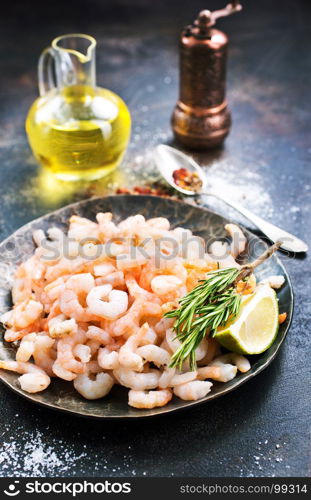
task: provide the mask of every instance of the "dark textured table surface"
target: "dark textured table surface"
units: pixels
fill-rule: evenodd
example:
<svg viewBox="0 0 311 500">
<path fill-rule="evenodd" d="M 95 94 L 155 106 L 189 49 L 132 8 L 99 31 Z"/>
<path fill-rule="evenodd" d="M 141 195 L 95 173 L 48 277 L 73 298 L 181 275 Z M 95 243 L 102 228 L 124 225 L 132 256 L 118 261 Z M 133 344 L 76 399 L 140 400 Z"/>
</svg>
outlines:
<svg viewBox="0 0 311 500">
<path fill-rule="evenodd" d="M 177 40 L 180 29 L 192 20 L 201 8 L 221 6 L 223 2 L 192 0 L 192 2 L 127 0 L 85 1 L 54 3 L 13 2 L 8 13 L 1 18 L 0 71 L 0 239 L 4 238 L 24 223 L 67 203 L 91 196 L 111 193 L 118 186 L 139 184 L 156 177 L 150 159 L 150 150 L 156 143 L 172 141 L 169 120 L 177 95 Z M 282 257 L 293 281 L 295 296 L 295 313 L 292 327 L 279 356 L 267 370 L 234 393 L 194 410 L 143 422 L 95 422 L 67 416 L 40 408 L 20 398 L 1 384 L 0 475 L 123 476 L 305 476 L 309 474 L 310 424 L 310 264 L 309 258 L 291 259 Z M 231 36 L 228 84 L 228 99 L 233 112 L 234 125 L 224 148 L 196 157 L 206 169 L 211 183 L 245 204 L 253 211 L 305 239 L 310 241 L 310 189 L 311 131 L 310 88 L 311 84 L 310 3 L 296 0 L 250 2 L 245 0 L 245 11 L 218 24 Z M 98 83 L 119 93 L 129 105 L 133 119 L 132 141 L 122 168 L 109 179 L 85 185 L 62 183 L 49 178 L 39 170 L 30 152 L 24 132 L 24 121 L 28 108 L 37 95 L 36 63 L 39 53 L 56 35 L 68 32 L 84 32 L 94 35 L 98 41 L 97 57 Z M 204 201 L 209 207 L 252 227 L 235 213 L 209 199 Z"/>
</svg>

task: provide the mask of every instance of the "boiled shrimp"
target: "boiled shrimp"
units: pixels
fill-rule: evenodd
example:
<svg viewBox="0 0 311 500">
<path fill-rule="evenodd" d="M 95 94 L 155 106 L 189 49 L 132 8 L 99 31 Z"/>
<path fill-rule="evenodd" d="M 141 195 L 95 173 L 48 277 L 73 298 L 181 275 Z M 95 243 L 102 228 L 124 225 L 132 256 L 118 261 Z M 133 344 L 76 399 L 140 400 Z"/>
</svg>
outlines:
<svg viewBox="0 0 311 500">
<path fill-rule="evenodd" d="M 57 346 L 57 357 L 55 362 L 53 366 L 53 370 L 55 374 L 55 368 L 59 372 L 58 368 L 61 367 L 65 370 L 73 373 L 78 374 L 83 373 L 85 368 L 84 363 L 76 359 L 73 351 L 74 347 L 78 344 L 82 344 L 86 338 L 85 333 L 80 328 L 76 334 L 59 339 Z"/>
<path fill-rule="evenodd" d="M 156 389 L 158 385 L 159 377 L 160 379 L 161 372 L 157 370 L 151 370 L 146 373 L 139 373 L 124 367 L 121 367 L 114 370 L 113 374 L 120 384 L 131 389 L 140 391 L 150 389 Z"/>
<path fill-rule="evenodd" d="M 140 358 L 145 360 L 145 362 L 151 362 L 157 366 L 157 367 L 169 365 L 171 357 L 169 353 L 164 349 L 160 347 L 153 344 L 143 346 L 136 348 L 136 353 Z M 122 347 L 119 351 L 121 352 Z M 129 340 L 132 338 L 130 336 Z"/>
<path fill-rule="evenodd" d="M 120 231 L 119 229 L 112 220 L 112 213 L 108 212 L 104 213 L 99 213 L 95 216 L 98 222 L 99 228 L 99 236 L 102 241 L 108 241 L 119 236 Z"/>
<path fill-rule="evenodd" d="M 92 314 L 87 313 L 86 307 L 83 306 L 80 301 L 83 301 L 94 286 L 95 282 L 93 276 L 89 273 L 72 275 L 66 282 L 64 290 L 61 293 L 59 302 L 60 308 L 63 314 L 78 321 L 90 321 L 93 319 Z"/>
<path fill-rule="evenodd" d="M 136 332 L 140 326 L 140 322 L 143 317 L 149 316 L 154 317 L 158 317 L 162 316 L 162 310 L 159 304 L 147 301 L 143 301 L 140 299 L 136 299 L 125 315 L 116 321 L 114 323 L 111 327 L 111 334 L 115 336 L 127 335 L 127 337 Z"/>
<path fill-rule="evenodd" d="M 99 345 L 106 345 L 111 343 L 112 339 L 110 335 L 104 329 L 97 327 L 93 325 L 90 325 L 87 330 L 86 333 L 86 337 L 89 339 L 98 341 Z"/>
<path fill-rule="evenodd" d="M 50 377 L 42 369 L 35 365 L 31 363 L 27 362 L 22 362 L 7 360 L 6 361 L 0 360 L 0 369 L 4 369 L 22 374 L 18 379 L 21 387 L 25 392 L 31 393 L 35 393 L 40 392 L 46 389 L 50 383 Z"/>
<path fill-rule="evenodd" d="M 119 354 L 115 351 L 111 351 L 107 348 L 103 347 L 105 348 L 100 348 L 98 352 L 98 357 L 97 359 L 99 366 L 105 370 L 114 370 L 118 368 L 119 368 Z"/>
<path fill-rule="evenodd" d="M 165 406 L 172 398 L 172 392 L 169 390 L 145 391 L 130 390 L 129 395 L 128 404 L 134 408 L 145 409 L 152 409 L 152 408 Z"/>
<path fill-rule="evenodd" d="M 115 320 L 127 311 L 128 305 L 128 295 L 126 292 L 119 290 L 113 290 L 110 284 L 106 284 L 108 285 L 97 286 L 92 289 L 88 294 L 86 300 L 88 308 L 88 312 L 101 318 L 109 320 Z M 108 299 L 105 301 L 102 299 Z"/>
<path fill-rule="evenodd" d="M 87 374 L 78 375 L 73 383 L 75 389 L 79 393 L 85 398 L 89 400 L 93 400 L 101 398 L 107 395 L 110 391 L 114 384 L 114 380 L 109 374 L 105 373 L 98 373 L 93 381 Z"/>
<path fill-rule="evenodd" d="M 285 277 L 282 275 L 273 275 L 263 280 L 260 284 L 267 284 L 272 288 L 277 289 L 281 288 L 285 281 Z"/>
<path fill-rule="evenodd" d="M 61 314 L 57 316 L 48 321 L 48 327 L 49 333 L 52 338 L 61 338 L 76 333 L 78 327 L 75 318 L 70 319 L 66 319 L 66 316 L 63 314 Z"/>
<path fill-rule="evenodd" d="M 194 401 L 200 399 L 204 397 L 211 391 L 212 383 L 207 381 L 200 381 L 196 380 L 196 381 L 187 382 L 187 383 L 179 385 L 174 388 L 174 394 L 178 396 L 181 399 L 186 400 L 190 400 Z"/>
<path fill-rule="evenodd" d="M 21 362 L 25 362 L 29 361 L 29 360 L 33 354 L 35 349 L 35 345 L 36 333 L 32 333 L 28 334 L 23 337 L 19 346 L 16 353 L 16 361 Z"/>
<path fill-rule="evenodd" d="M 114 288 L 118 287 L 122 287 L 125 285 L 125 281 L 124 274 L 122 271 L 116 271 L 103 277 L 96 278 L 95 281 L 96 286 L 98 286 L 102 285 L 109 284 Z"/>
<path fill-rule="evenodd" d="M 183 282 L 177 276 L 171 275 L 158 275 L 152 279 L 150 285 L 153 292 L 157 295 L 161 296 L 170 294 L 177 291 L 179 292 L 181 286 Z"/>
<path fill-rule="evenodd" d="M 232 241 L 230 247 L 230 252 L 234 259 L 235 258 L 242 253 L 245 249 L 247 244 L 247 240 L 244 234 L 240 228 L 237 225 L 233 224 L 226 224 L 225 227 L 226 231 L 228 232 L 232 239 Z"/>
<path fill-rule="evenodd" d="M 20 303 L 13 308 L 12 313 L 7 322 L 9 326 L 14 326 L 15 329 L 22 329 L 26 328 L 32 324 L 41 317 L 43 310 L 43 306 L 41 303 L 34 300 L 31 298 Z"/>
<path fill-rule="evenodd" d="M 139 286 L 133 275 L 127 272 L 125 275 L 125 282 L 130 296 L 134 299 L 142 299 L 148 301 L 160 303 L 159 299 L 152 293 Z"/>
<path fill-rule="evenodd" d="M 250 364 L 247 359 L 243 356 L 233 353 L 229 353 L 217 357 L 205 367 L 200 367 L 198 370 L 198 378 L 203 380 L 208 378 L 222 382 L 227 382 L 235 378 L 238 368 L 242 373 L 247 372 L 250 368 Z"/>
<path fill-rule="evenodd" d="M 149 331 L 149 326 L 146 322 L 138 331 L 137 333 L 129 337 L 126 341 L 121 347 L 119 351 L 119 361 L 120 365 L 129 369 L 137 371 L 142 371 L 144 363 L 141 355 L 137 354 L 137 349 L 142 340 Z"/>
<path fill-rule="evenodd" d="M 35 339 L 34 346 L 33 358 L 36 365 L 43 369 L 49 376 L 54 376 L 53 365 L 56 358 L 56 354 L 53 349 L 55 345 L 55 340 L 51 338 L 47 335 L 42 334 L 38 334 Z"/>
<path fill-rule="evenodd" d="M 251 366 L 248 360 L 245 356 L 238 354 L 230 352 L 230 353 L 225 354 L 218 357 L 214 359 L 210 365 L 215 366 L 222 363 L 224 364 L 227 363 L 233 363 L 237 368 L 240 372 L 244 373 L 250 370 Z"/>
</svg>

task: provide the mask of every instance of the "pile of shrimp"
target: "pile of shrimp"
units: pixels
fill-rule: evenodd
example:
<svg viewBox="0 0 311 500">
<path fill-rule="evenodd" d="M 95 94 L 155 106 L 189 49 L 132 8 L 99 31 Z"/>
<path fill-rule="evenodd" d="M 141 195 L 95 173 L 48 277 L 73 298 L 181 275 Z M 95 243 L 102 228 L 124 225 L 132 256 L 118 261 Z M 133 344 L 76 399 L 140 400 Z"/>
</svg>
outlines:
<svg viewBox="0 0 311 500">
<path fill-rule="evenodd" d="M 211 391 L 212 381 L 227 382 L 235 377 L 238 371 L 245 372 L 251 368 L 246 357 L 232 353 L 222 354 L 216 341 L 207 335 L 196 350 L 197 370 L 191 372 L 186 362 L 180 371 L 169 366 L 171 357 L 180 344 L 173 331 L 173 320 L 163 316 L 166 312 L 178 306 L 178 300 L 194 288 L 207 272 L 221 267 L 238 266 L 234 258 L 245 249 L 245 237 L 238 227 L 231 224 L 225 226 L 231 237 L 235 231 L 240 236 L 238 245 L 215 242 L 206 253 L 202 239 L 194 236 L 190 230 L 181 228 L 171 229 L 169 221 L 161 217 L 147 220 L 141 215 L 130 216 L 118 224 L 113 222 L 111 213 L 97 213 L 96 222 L 74 215 L 70 218 L 68 234 L 55 227 L 49 229 L 46 234 L 41 230 L 34 231 L 33 238 L 37 247 L 34 254 L 17 268 L 12 290 L 13 308 L 2 315 L 1 320 L 6 329 L 3 339 L 16 345 L 16 360 L 0 360 L 0 368 L 20 373 L 18 380 L 23 391 L 34 393 L 45 390 L 54 376 L 72 383 L 77 392 L 86 399 L 92 400 L 105 397 L 116 383 L 129 389 L 128 398 L 129 405 L 136 408 L 152 408 L 166 405 L 174 395 L 184 400 L 196 400 L 204 397 Z M 242 293 L 250 293 L 256 284 L 253 278 Z M 221 252 L 222 259 L 218 261 L 215 255 L 225 248 L 226 252 Z"/>
</svg>

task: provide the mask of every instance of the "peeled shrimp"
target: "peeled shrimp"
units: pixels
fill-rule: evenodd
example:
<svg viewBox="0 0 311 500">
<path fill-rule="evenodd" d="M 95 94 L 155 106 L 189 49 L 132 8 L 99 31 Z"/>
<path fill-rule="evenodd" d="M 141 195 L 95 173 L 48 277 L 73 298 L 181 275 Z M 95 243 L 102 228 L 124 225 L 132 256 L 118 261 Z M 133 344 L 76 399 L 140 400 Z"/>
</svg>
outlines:
<svg viewBox="0 0 311 500">
<path fill-rule="evenodd" d="M 108 212 L 104 213 L 99 213 L 95 216 L 98 222 L 99 228 L 99 236 L 101 240 L 106 241 L 110 240 L 117 237 L 119 234 L 119 228 L 112 221 L 112 213 Z"/>
<path fill-rule="evenodd" d="M 210 365 L 215 366 L 216 366 L 222 363 L 224 364 L 227 363 L 233 363 L 237 368 L 240 372 L 244 373 L 250 370 L 251 366 L 247 358 L 246 358 L 242 355 L 230 352 L 230 353 L 225 354 L 218 357 L 214 359 Z"/>
<path fill-rule="evenodd" d="M 104 347 L 105 348 L 100 348 L 98 352 L 98 357 L 97 359 L 99 366 L 105 370 L 114 370 L 118 368 L 119 366 L 119 354 L 115 351 L 111 351 L 108 349 Z"/>
<path fill-rule="evenodd" d="M 125 283 L 124 274 L 122 271 L 116 271 L 103 277 L 99 277 L 95 279 L 95 283 L 97 287 L 98 286 L 106 284 L 110 284 L 113 288 L 118 287 L 123 287 Z"/>
<path fill-rule="evenodd" d="M 128 402 L 130 406 L 141 409 L 152 409 L 152 408 L 165 406 L 172 398 L 172 392 L 169 390 L 145 391 L 129 390 L 129 398 Z"/>
<path fill-rule="evenodd" d="M 131 273 L 126 273 L 125 278 L 125 282 L 128 289 L 129 295 L 135 299 L 143 299 L 147 301 L 151 301 L 151 302 L 155 301 L 158 303 L 160 302 L 158 298 L 154 296 L 154 294 L 150 292 L 139 286 L 133 275 L 129 274 Z"/>
<path fill-rule="evenodd" d="M 60 378 L 67 381 L 73 381 L 77 376 L 77 374 L 67 369 L 63 366 L 56 360 L 53 364 L 52 368 L 53 372 L 53 374 L 59 378 Z"/>
<path fill-rule="evenodd" d="M 40 392 L 46 389 L 50 383 L 50 378 L 42 369 L 35 365 L 31 363 L 25 362 L 21 362 L 8 360 L 4 361 L 0 360 L 0 368 L 22 374 L 18 379 L 22 389 L 27 392 L 32 393 Z"/>
<path fill-rule="evenodd" d="M 40 326 L 41 326 L 39 321 L 37 321 L 29 326 L 29 327 L 22 329 L 20 329 L 10 328 L 6 330 L 4 336 L 4 340 L 8 342 L 13 342 L 19 340 L 29 333 L 40 330 Z"/>
<path fill-rule="evenodd" d="M 78 241 L 84 240 L 88 238 L 98 238 L 99 232 L 99 227 L 97 223 L 93 222 L 86 218 L 83 218 L 79 216 L 73 215 L 70 219 L 70 223 L 69 227 L 68 234 L 69 239 L 74 239 Z"/>
<path fill-rule="evenodd" d="M 44 231 L 40 229 L 33 231 L 32 236 L 33 239 L 35 244 L 37 247 L 41 246 L 43 242 L 46 238 Z"/>
<path fill-rule="evenodd" d="M 119 351 L 119 362 L 121 366 L 137 371 L 141 371 L 143 367 L 144 363 L 141 355 L 137 354 L 138 347 L 142 340 L 149 331 L 149 326 L 146 322 L 138 331 L 137 333 L 129 337 L 126 341 L 121 347 Z"/>
<path fill-rule="evenodd" d="M 153 389 L 157 388 L 161 372 L 157 370 L 151 370 L 146 373 L 139 373 L 124 367 L 120 367 L 113 371 L 113 374 L 120 384 L 131 389 L 138 391 L 143 391 L 149 389 Z"/>
<path fill-rule="evenodd" d="M 95 340 L 88 339 L 90 340 L 86 340 L 86 344 L 89 348 L 91 353 L 91 358 L 92 358 L 96 357 L 100 348 L 101 344 L 101 343 Z"/>
<path fill-rule="evenodd" d="M 273 275 L 263 280 L 260 284 L 267 284 L 272 288 L 277 289 L 281 288 L 285 281 L 285 277 L 282 275 Z"/>
<path fill-rule="evenodd" d="M 247 240 L 244 234 L 240 228 L 237 225 L 233 224 L 226 224 L 225 227 L 226 231 L 228 232 L 232 239 L 232 241 L 230 247 L 230 251 L 231 255 L 235 258 L 242 253 L 245 249 L 246 248 Z"/>
<path fill-rule="evenodd" d="M 41 334 L 37 334 L 34 344 L 34 349 L 33 356 L 35 364 L 41 368 L 50 376 L 54 376 L 54 372 L 52 368 L 55 361 L 56 355 L 53 349 L 55 344 L 55 340 L 51 338 L 47 335 Z"/>
<path fill-rule="evenodd" d="M 89 346 L 82 344 L 76 344 L 73 348 L 73 353 L 74 357 L 79 359 L 82 363 L 87 363 L 90 361 L 92 353 L 91 354 L 91 350 Z"/>
<path fill-rule="evenodd" d="M 137 371 L 141 371 L 143 367 L 143 362 L 142 357 L 134 352 L 138 346 L 139 340 L 139 334 L 136 334 L 129 337 L 125 343 L 120 349 L 119 354 L 119 362 L 121 366 L 133 370 Z"/>
<path fill-rule="evenodd" d="M 55 317 L 48 321 L 48 327 L 49 333 L 52 338 L 61 338 L 66 336 L 77 332 L 77 324 L 74 318 L 68 320 L 64 314 L 62 314 Z"/>
<path fill-rule="evenodd" d="M 198 380 L 212 379 L 221 382 L 227 382 L 231 380 L 236 377 L 237 371 L 237 367 L 231 364 L 227 363 L 226 364 L 212 365 L 207 366 L 198 368 Z"/>
<path fill-rule="evenodd" d="M 154 293 L 159 296 L 166 295 L 180 289 L 180 287 L 182 284 L 182 280 L 177 277 L 178 276 L 170 275 L 158 275 L 151 280 L 151 288 Z"/>
<path fill-rule="evenodd" d="M 180 373 L 174 374 L 170 381 L 168 385 L 171 387 L 174 387 L 179 385 L 183 385 L 187 383 L 189 383 L 195 380 L 197 376 L 197 371 L 188 371 L 190 372 Z"/>
<path fill-rule="evenodd" d="M 105 396 L 109 393 L 111 389 L 114 384 L 114 380 L 109 374 L 105 373 L 98 373 L 93 381 L 87 374 L 78 375 L 75 379 L 73 383 L 75 389 L 85 398 L 89 400 L 99 399 Z"/>
<path fill-rule="evenodd" d="M 139 347 L 135 350 L 138 356 L 146 361 L 154 363 L 157 367 L 169 365 L 171 356 L 166 350 L 153 344 L 143 346 Z M 129 340 L 132 338 L 130 336 Z M 120 351 L 121 354 L 122 347 Z"/>
<path fill-rule="evenodd" d="M 89 272 L 84 274 L 79 274 L 71 276 L 67 281 L 65 285 L 65 289 L 61 292 L 60 299 L 60 309 L 65 315 L 78 321 L 88 321 L 92 319 L 92 315 L 88 314 L 85 307 L 80 303 L 81 298 L 84 299 L 94 286 L 95 282 L 93 277 Z"/>
<path fill-rule="evenodd" d="M 86 336 L 88 339 L 95 340 L 99 342 L 99 345 L 106 345 L 111 343 L 112 342 L 112 338 L 111 337 L 104 329 L 91 325 L 86 332 Z"/>
<path fill-rule="evenodd" d="M 15 306 L 10 317 L 9 316 L 8 325 L 10 326 L 14 326 L 15 329 L 22 329 L 26 328 L 33 323 L 39 318 L 40 318 L 43 310 L 43 306 L 41 303 L 29 298 Z"/>
<path fill-rule="evenodd" d="M 173 325 L 175 320 L 173 319 L 175 318 L 168 318 L 164 317 L 160 319 L 160 321 L 156 323 L 155 328 L 155 332 L 160 335 L 161 335 L 161 337 L 165 335 L 168 329 L 170 329 Z M 168 311 L 164 311 L 166 312 L 170 311 L 175 308 L 170 305 L 168 308 Z M 162 308 L 163 310 L 163 305 Z"/>
<path fill-rule="evenodd" d="M 227 382 L 235 378 L 238 369 L 242 372 L 247 372 L 250 368 L 250 363 L 244 356 L 233 353 L 229 353 L 224 355 L 219 356 L 212 361 L 208 366 L 199 368 L 198 371 L 198 378 L 203 379 L 210 378 L 222 382 Z"/>
<path fill-rule="evenodd" d="M 12 287 L 12 297 L 13 305 L 23 301 L 27 299 L 31 296 L 32 291 L 31 282 L 31 277 L 28 276 L 26 270 L 25 263 L 21 263 L 15 274 L 15 275 Z"/>
<path fill-rule="evenodd" d="M 79 374 L 84 372 L 84 364 L 76 359 L 73 350 L 76 345 L 83 343 L 85 338 L 85 334 L 82 330 L 78 330 L 76 334 L 62 338 L 58 341 L 57 348 L 57 357 L 56 361 L 53 366 L 53 370 L 55 373 L 55 368 L 56 366 L 57 376 L 60 376 L 58 368 L 61 367 L 65 370 L 72 373 Z"/>
<path fill-rule="evenodd" d="M 44 290 L 46 294 L 50 301 L 54 301 L 59 299 L 60 295 L 64 288 L 65 282 L 65 276 L 61 276 L 47 285 L 45 286 Z"/>
<path fill-rule="evenodd" d="M 19 346 L 16 353 L 16 361 L 21 362 L 26 362 L 30 359 L 34 352 L 35 346 L 36 333 L 31 333 L 23 337 Z"/>
<path fill-rule="evenodd" d="M 210 245 L 209 250 L 211 256 L 214 260 L 218 262 L 220 268 L 234 267 L 238 269 L 241 267 L 235 260 L 235 259 L 230 252 L 228 244 L 226 242 L 216 241 Z"/>
<path fill-rule="evenodd" d="M 153 328 L 149 327 L 146 331 L 141 340 L 141 344 L 144 345 L 156 344 L 157 340 L 157 335 L 154 330 Z"/>
<path fill-rule="evenodd" d="M 147 263 L 149 259 L 149 256 L 146 256 L 142 254 L 142 250 L 143 249 L 139 250 L 139 247 L 133 247 L 136 249 L 129 253 L 125 254 L 121 254 L 117 256 L 117 267 L 120 271 L 124 271 L 128 269 L 136 268 L 137 266 L 141 266 Z M 132 252 L 135 256 L 130 256 Z"/>
<path fill-rule="evenodd" d="M 195 401 L 204 397 L 211 391 L 212 383 L 207 381 L 200 381 L 196 380 L 183 384 L 174 387 L 174 394 L 178 396 L 180 399 L 187 400 L 191 400 Z"/>
<path fill-rule="evenodd" d="M 86 300 L 88 306 L 88 310 L 90 313 L 105 319 L 111 320 L 115 320 L 127 311 L 128 305 L 128 295 L 126 292 L 119 290 L 113 290 L 110 284 L 106 284 L 108 285 L 97 286 L 92 289 L 88 294 Z M 101 300 L 103 299 L 107 299 L 107 301 Z"/>
<path fill-rule="evenodd" d="M 172 378 L 175 374 L 176 370 L 175 368 L 167 367 L 166 366 L 162 373 L 159 380 L 158 386 L 162 389 L 170 387 Z"/>
<path fill-rule="evenodd" d="M 112 263 L 108 262 L 104 262 L 94 266 L 93 271 L 94 276 L 97 277 L 104 277 L 116 271 L 116 269 L 114 265 Z"/>
<path fill-rule="evenodd" d="M 111 335 L 117 336 L 126 335 L 127 337 L 136 332 L 140 325 L 141 318 L 145 316 L 158 317 L 162 316 L 162 309 L 158 304 L 140 299 L 136 299 L 125 315 L 116 321 L 114 323 L 111 327 Z"/>
</svg>

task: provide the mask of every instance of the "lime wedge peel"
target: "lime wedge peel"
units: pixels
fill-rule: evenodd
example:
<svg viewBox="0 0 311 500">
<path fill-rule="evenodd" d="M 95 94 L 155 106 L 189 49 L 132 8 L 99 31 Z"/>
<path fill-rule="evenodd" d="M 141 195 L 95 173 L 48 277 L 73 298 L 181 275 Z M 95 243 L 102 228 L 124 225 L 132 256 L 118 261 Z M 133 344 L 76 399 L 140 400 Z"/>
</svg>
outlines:
<svg viewBox="0 0 311 500">
<path fill-rule="evenodd" d="M 214 337 L 220 344 L 229 350 L 241 354 L 258 354 L 267 350 L 273 343 L 277 335 L 279 324 L 279 312 L 277 296 L 274 290 L 268 285 L 259 285 L 255 292 L 244 300 L 242 303 L 239 315 L 232 321 L 228 322 L 226 326 L 219 328 Z"/>
</svg>

